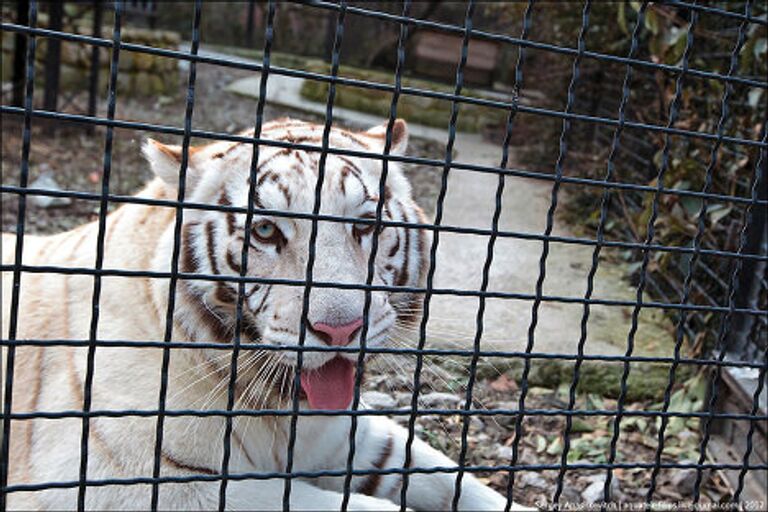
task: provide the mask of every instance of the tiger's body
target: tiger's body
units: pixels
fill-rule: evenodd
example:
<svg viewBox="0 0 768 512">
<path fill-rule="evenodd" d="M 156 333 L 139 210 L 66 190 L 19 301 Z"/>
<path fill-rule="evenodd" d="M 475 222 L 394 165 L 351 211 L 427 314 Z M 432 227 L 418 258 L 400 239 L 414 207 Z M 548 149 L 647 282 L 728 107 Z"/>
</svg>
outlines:
<svg viewBox="0 0 768 512">
<path fill-rule="evenodd" d="M 93 276 L 24 272 L 21 279 L 17 339 L 89 340 Z M 88 347 L 53 345 L 43 346 L 21 345 L 16 348 L 12 405 L 15 413 L 83 410 Z M 82 418 L 13 420 L 10 439 L 9 485 L 79 480 Z M 171 270 L 175 208 L 128 203 L 107 216 L 103 268 L 167 273 Z M 103 276 L 101 282 L 97 340 L 164 340 L 169 291 L 168 278 Z M 156 347 L 99 346 L 95 351 L 91 411 L 158 409 L 163 351 Z M 157 416 L 96 416 L 90 420 L 87 479 L 152 477 Z M 246 214 L 185 208 L 178 268 L 180 272 L 240 276 Z M 181 348 L 170 351 L 166 410 L 226 410 L 232 349 Z M 176 287 L 172 342 L 233 341 L 237 283 L 183 278 Z M 190 149 L 186 185 L 188 201 L 242 207 L 247 205 L 252 145 L 222 142 Z M 261 146 L 254 206 L 308 213 L 312 211 L 319 153 Z M 160 475 L 220 475 L 223 452 L 223 416 L 166 416 Z M 246 275 L 304 280 L 311 220 L 253 216 Z M 297 345 L 304 287 L 246 283 L 244 287 L 242 343 Z M 238 359 L 235 409 L 289 408 L 296 352 L 243 349 Z M 381 162 L 330 154 L 327 158 L 321 206 L 322 214 L 372 218 L 378 199 Z M 318 222 L 314 280 L 364 284 L 372 236 L 369 224 Z M 234 417 L 229 473 L 281 472 L 285 471 L 290 417 Z M 358 345 L 365 292 L 319 287 L 310 292 L 306 346 Z M 342 470 L 346 467 L 350 418 L 338 416 L 302 416 L 298 418 L 293 471 Z M 302 367 L 302 409 L 344 409 L 349 406 L 357 354 L 306 352 Z M 388 227 L 380 231 L 374 285 L 421 286 L 424 279 L 428 234 L 422 230 Z M 23 265 L 94 268 L 99 224 L 91 223 L 60 235 L 24 237 Z M 354 469 L 403 468 L 406 431 L 386 417 L 361 416 L 358 425 Z M 394 322 L 414 322 L 419 302 L 417 295 L 374 290 L 371 297 L 367 346 L 381 346 Z M 402 480 L 399 474 L 355 476 L 348 508 L 352 510 L 397 509 Z M 232 510 L 281 509 L 284 479 L 252 480 L 229 481 L 225 505 Z M 181 150 L 149 140 L 144 150 L 157 176 L 138 196 L 175 201 Z M 332 510 L 341 506 L 343 477 L 293 480 L 290 506 L 295 509 Z M 160 485 L 159 509 L 210 509 L 218 507 L 220 481 Z M 409 479 L 407 507 L 434 510 L 450 507 L 456 474 L 414 474 Z M 147 509 L 150 504 L 149 484 L 88 487 L 86 509 Z M 398 167 L 391 163 L 383 216 L 396 221 L 419 222 L 424 220 Z M 8 494 L 9 509 L 67 509 L 76 507 L 77 487 Z M 262 138 L 319 145 L 323 127 L 289 120 L 265 124 Z M 468 474 L 464 477 L 459 509 L 501 510 L 507 500 Z M 385 130 L 380 127 L 359 134 L 333 129 L 329 142 L 333 147 L 382 152 Z M 454 466 L 449 459 L 417 439 L 413 445 L 411 466 Z M 8 333 L 12 275 L 3 272 L 3 335 Z M 402 152 L 408 139 L 404 122 L 394 123 L 393 152 Z M 3 234 L 3 264 L 14 262 L 15 235 Z M 8 349 L 3 348 L 3 369 Z"/>
</svg>

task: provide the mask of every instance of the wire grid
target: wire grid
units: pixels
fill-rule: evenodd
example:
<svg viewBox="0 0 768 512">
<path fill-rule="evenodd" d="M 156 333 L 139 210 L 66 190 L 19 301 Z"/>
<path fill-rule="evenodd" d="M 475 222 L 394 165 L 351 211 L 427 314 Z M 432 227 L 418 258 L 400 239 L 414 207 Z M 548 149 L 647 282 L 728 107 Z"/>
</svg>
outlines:
<svg viewBox="0 0 768 512">
<path fill-rule="evenodd" d="M 463 474 L 499 470 L 509 473 L 507 509 L 512 504 L 514 476 L 519 471 L 558 471 L 553 501 L 559 503 L 567 470 L 606 470 L 604 497 L 608 501 L 613 470 L 639 468 L 653 470 L 646 504 L 652 502 L 660 469 L 696 469 L 694 500 L 698 502 L 704 469 L 731 469 L 740 472 L 734 500 L 739 501 L 747 471 L 768 469 L 768 465 L 749 462 L 757 423 L 768 419 L 759 404 L 768 365 L 765 356 L 755 361 L 726 359 L 725 337 L 734 314 L 764 317 L 767 312 L 758 305 L 736 308 L 735 303 L 743 261 L 768 261 L 766 254 L 744 252 L 746 236 L 755 209 L 768 206 L 758 195 L 766 164 L 766 129 L 758 141 L 725 135 L 729 97 L 735 84 L 768 90 L 768 82 L 738 75 L 736 63 L 749 25 L 768 26 L 766 19 L 752 16 L 750 1 L 742 13 L 686 2 L 666 2 L 692 11 L 691 26 L 699 15 L 719 16 L 741 22 L 726 74 L 695 69 L 688 61 L 694 44 L 693 30 L 689 31 L 681 67 L 637 59 L 638 36 L 648 2 L 642 4 L 626 58 L 585 49 L 591 1 L 584 4 L 580 34 L 575 49 L 529 40 L 533 0 L 525 11 L 520 38 L 473 29 L 474 0 L 468 2 L 463 27 L 410 17 L 411 0 L 404 2 L 401 16 L 341 3 L 310 1 L 304 5 L 337 12 L 329 75 L 271 65 L 270 60 L 278 2 L 269 1 L 262 64 L 199 55 L 201 0 L 195 2 L 190 52 L 149 47 L 120 41 L 123 2 L 116 2 L 112 40 L 36 28 L 38 4 L 30 1 L 29 26 L 3 22 L 2 29 L 28 36 L 27 73 L 24 107 L 0 106 L 2 114 L 23 116 L 22 160 L 19 186 L 3 184 L 0 192 L 19 196 L 14 264 L 2 264 L 2 272 L 12 272 L 11 318 L 3 345 L 7 348 L 0 489 L 3 511 L 8 493 L 56 488 L 78 488 L 78 509 L 83 511 L 88 487 L 147 484 L 152 486 L 152 509 L 156 511 L 161 483 L 220 481 L 219 510 L 225 509 L 228 481 L 285 479 L 283 509 L 288 510 L 293 478 L 344 476 L 342 510 L 347 508 L 352 476 L 402 474 L 401 500 L 404 504 L 410 474 L 456 473 L 452 509 L 458 508 Z M 232 351 L 226 410 L 172 410 L 165 408 L 176 283 L 180 280 L 234 281 L 238 286 L 235 338 L 232 342 L 174 342 L 173 350 L 201 348 Z M 328 154 L 370 158 L 382 161 L 381 199 L 390 162 L 429 165 L 443 169 L 434 223 L 389 221 L 382 219 L 383 199 L 378 204 L 374 220 L 320 214 L 322 181 Z M 317 226 L 320 221 L 374 224 L 374 233 L 387 226 L 429 230 L 434 234 L 425 287 L 372 285 L 378 239 L 375 235 L 365 285 L 313 280 Z M 112 49 L 107 118 L 38 110 L 33 107 L 36 38 L 40 37 L 85 43 Z M 101 194 L 28 188 L 32 118 L 106 126 Z M 97 252 L 94 268 L 22 265 L 26 200 L 31 195 L 99 201 Z M 122 51 L 148 53 L 190 62 L 184 127 L 115 119 L 119 56 Z M 94 276 L 89 339 L 16 339 L 22 272 Z M 87 346 L 88 361 L 82 410 L 18 413 L 11 408 L 16 346 Z M 112 194 L 109 189 L 114 127 L 177 135 L 183 138 L 177 200 L 159 200 Z M 10 422 L 37 419 L 82 418 L 82 435 L 79 480 L 8 485 Z M 103 268 L 106 213 L 109 203 L 172 206 L 175 210 L 173 258 L 170 273 Z M 97 335 L 101 277 L 169 278 L 169 301 L 163 340 L 98 340 Z M 262 73 L 254 136 L 248 137 L 193 129 L 196 66 L 200 62 Z M 163 350 L 161 384 L 157 410 L 92 410 L 90 397 L 97 347 L 152 348 Z M 248 207 L 240 207 L 186 202 L 185 183 L 191 137 L 253 144 Z M 153 477 L 92 479 L 87 474 L 89 420 L 98 417 L 157 417 Z M 322 145 L 318 146 L 260 139 L 269 73 L 329 83 Z M 246 225 L 239 277 L 180 272 L 178 267 L 184 211 L 188 209 L 245 213 Z M 308 215 L 253 207 L 259 150 L 261 146 L 288 147 L 321 153 L 313 213 Z M 255 214 L 312 220 L 305 280 L 261 278 L 247 275 L 249 227 Z M 226 417 L 223 458 L 220 473 L 183 476 L 160 476 L 160 461 L 165 417 Z M 244 291 L 246 283 L 304 287 L 299 344 L 287 348 L 240 342 Z M 347 13 L 397 23 L 400 27 L 394 85 L 338 77 L 341 45 Z M 346 85 L 393 93 L 382 154 L 329 148 L 336 85 Z M 295 351 L 297 362 L 291 409 L 246 410 L 233 408 L 238 354 L 247 349 Z M 713 378 L 706 411 L 685 413 L 668 411 L 678 365 L 711 368 L 717 378 L 724 368 L 756 368 L 760 376 L 750 412 L 742 414 L 714 412 L 719 379 Z M 390 154 L 398 101 L 401 94 L 449 100 L 452 105 L 444 160 Z M 304 346 L 310 294 L 313 288 L 357 289 L 366 292 L 360 348 Z M 358 353 L 353 403 L 350 411 L 300 410 L 298 394 L 302 361 L 305 351 Z M 453 94 L 402 86 L 409 29 L 428 28 L 463 36 Z M 229 466 L 233 418 L 265 416 L 291 418 L 285 471 L 230 473 Z M 351 426 L 346 470 L 306 472 L 292 469 L 297 419 L 302 416 L 350 416 Z M 423 314 L 416 348 L 366 347 L 367 323 L 372 291 L 423 293 Z M 409 409 L 359 410 L 363 358 L 370 354 L 416 355 L 413 395 Z M 519 48 L 511 101 L 491 100 L 462 95 L 463 76 L 472 39 L 496 41 Z M 452 161 L 457 120 L 461 104 L 481 105 L 508 112 L 500 166 L 492 167 Z M 405 461 L 402 468 L 353 470 L 357 418 L 364 415 L 400 415 L 409 417 Z M 443 225 L 444 200 L 451 171 L 490 173 L 499 176 L 491 229 Z M 518 100 L 523 84 L 522 65 L 528 48 L 574 57 L 567 102 L 564 111 L 521 105 Z M 507 167 L 515 116 L 520 112 L 558 119 L 563 123 L 554 175 Z M 441 232 L 486 236 L 489 241 L 479 290 L 434 288 L 435 259 Z M 498 237 L 543 241 L 539 273 L 534 294 L 488 291 L 489 273 Z M 471 351 L 426 348 L 430 301 L 434 295 L 478 297 L 476 333 Z M 552 182 L 551 202 L 543 234 L 498 229 L 506 178 L 523 177 Z M 470 373 L 462 409 L 418 408 L 418 393 L 424 356 L 447 355 L 469 359 Z M 626 68 L 617 118 L 572 113 L 581 60 L 624 64 Z M 417 467 L 410 465 L 416 420 L 420 415 L 461 416 L 461 447 L 458 463 L 451 467 Z M 525 363 L 517 409 L 473 409 L 473 389 L 479 357 L 519 358 Z M 481 344 L 485 305 L 488 298 L 531 301 L 532 309 L 525 351 L 482 350 Z M 615 159 L 625 127 L 664 134 L 665 142 L 655 187 L 614 180 Z M 574 120 L 614 129 L 604 180 L 565 176 L 562 169 L 568 153 L 567 135 Z M 593 246 L 593 257 L 584 298 L 543 294 L 549 247 L 551 242 Z M 603 193 L 596 239 L 552 235 L 559 188 L 564 184 L 599 188 Z M 643 260 L 635 302 L 592 298 L 601 249 L 607 247 L 642 250 Z M 670 104 L 666 127 L 626 119 L 625 109 L 630 97 L 634 69 L 662 71 L 676 78 L 676 93 Z M 486 466 L 467 464 L 469 420 L 474 416 L 510 416 L 516 419 L 510 464 Z M 534 351 L 539 307 L 544 302 L 580 304 L 584 307 L 576 354 L 553 354 Z M 643 243 L 604 240 L 610 194 L 624 190 L 653 193 L 653 210 Z M 716 134 L 675 127 L 684 79 L 712 79 L 724 85 Z M 704 188 L 700 191 L 672 189 L 664 184 L 671 136 L 705 140 L 712 143 Z M 591 305 L 633 307 L 632 320 L 624 356 L 584 355 Z M 559 464 L 522 464 L 518 462 L 524 416 L 560 416 L 566 418 L 565 444 Z M 697 233 L 690 248 L 654 243 L 654 223 L 662 196 L 702 198 Z M 624 365 L 617 409 L 581 410 L 574 407 L 581 366 L 586 361 L 620 362 Z M 564 409 L 526 408 L 530 365 L 533 360 L 574 361 L 568 406 Z M 752 176 L 750 198 L 709 192 L 722 143 L 758 148 L 759 157 Z M 649 254 L 656 251 L 692 255 L 680 301 L 645 301 L 644 295 Z M 605 463 L 568 463 L 573 416 L 605 416 L 614 418 L 609 460 Z M 632 353 L 640 310 L 651 308 L 679 313 L 673 357 L 638 356 Z M 629 373 L 634 365 L 645 362 L 671 364 L 661 411 L 638 411 L 625 409 Z M 655 459 L 651 462 L 615 462 L 621 419 L 625 417 L 659 418 L 661 422 Z M 745 208 L 737 251 L 701 248 L 708 201 L 729 201 Z M 728 305 L 690 304 L 689 295 L 698 258 L 707 255 L 730 261 Z M 747 448 L 740 464 L 706 463 L 706 451 L 713 419 L 749 421 Z M 661 461 L 669 418 L 698 418 L 704 422 L 699 461 L 679 463 Z M 687 358 L 680 355 L 685 317 L 692 312 L 714 314 L 722 317 L 715 354 L 710 358 Z"/>
<path fill-rule="evenodd" d="M 675 301 L 678 296 L 682 304 L 695 296 L 701 302 L 714 305 L 727 302 L 729 284 L 727 278 L 731 270 L 727 261 L 719 258 L 706 258 L 703 251 L 722 244 L 722 236 L 706 238 L 701 224 L 705 219 L 699 218 L 691 226 L 695 234 L 689 247 L 693 252 L 690 259 L 681 258 L 664 273 L 654 272 L 646 274 L 648 290 L 656 297 L 667 302 Z M 698 23 L 699 30 L 707 40 L 706 31 L 714 27 L 723 37 L 722 52 L 697 51 L 697 58 L 728 69 L 725 76 L 731 76 L 747 61 L 746 35 L 753 33 L 756 27 L 747 22 L 758 3 L 744 3 L 744 12 L 737 26 L 724 27 L 720 20 L 709 20 L 709 26 Z M 692 151 L 696 144 L 689 139 L 675 145 L 687 147 L 682 153 L 696 160 L 697 165 L 704 169 L 701 191 L 711 193 L 723 176 L 717 169 L 727 165 L 729 158 L 744 156 L 743 148 L 728 147 L 719 137 L 713 144 L 702 144 Z M 719 98 L 714 94 L 693 99 L 697 104 L 710 103 L 710 122 L 716 135 L 720 134 L 726 125 L 734 125 L 749 105 L 733 95 L 732 87 L 727 84 Z M 742 359 L 760 359 L 761 348 L 764 344 L 768 316 L 734 321 L 733 328 L 742 331 L 755 330 L 748 336 L 735 335 L 728 352 Z M 653 161 L 657 146 L 638 134 L 627 133 L 623 136 L 626 142 L 617 148 L 619 158 L 630 158 L 637 172 L 650 178 L 656 166 Z M 693 340 L 699 333 L 709 332 L 712 336 L 707 339 L 715 342 L 717 328 L 709 323 L 706 315 L 686 311 L 677 322 L 676 339 L 684 335 Z M 628 208 L 634 212 L 644 207 L 638 202 L 638 195 L 628 194 L 618 203 L 611 204 L 611 214 L 623 216 Z M 610 130 L 597 125 L 590 145 L 613 147 Z M 752 221 L 751 233 L 756 236 L 749 236 L 745 248 L 749 253 L 760 250 L 748 248 L 760 243 L 760 234 L 765 221 L 759 218 Z M 600 82 L 601 96 L 610 96 L 609 91 L 624 89 L 618 77 L 600 73 L 610 85 Z M 590 100 L 582 98 L 583 107 L 600 115 L 613 112 L 609 105 L 601 105 L 602 100 L 587 104 Z M 767 298 L 768 284 L 765 279 L 757 279 L 746 288 L 754 287 L 763 304 Z M 739 173 L 735 177 L 739 191 L 749 196 L 749 173 Z M 708 198 L 702 198 L 697 215 L 709 214 L 718 206 Z M 735 246 L 738 241 L 738 216 L 733 215 L 734 230 L 730 238 Z M 630 239 L 638 236 L 630 226 L 621 226 L 623 236 Z M 645 96 L 646 100 L 656 92 L 646 88 L 634 92 L 636 96 Z M 761 269 L 750 269 L 748 264 L 741 274 L 749 279 Z M 648 107 L 635 99 L 631 110 L 638 112 Z M 707 275 L 693 280 L 693 270 Z M 765 186 L 761 186 L 760 198 L 764 198 Z M 754 322 L 762 323 L 761 327 L 755 329 Z M 746 296 L 750 293 L 745 290 L 741 293 Z M 691 84 L 692 90 L 699 84 Z M 757 217 L 765 217 L 757 211 Z"/>
</svg>

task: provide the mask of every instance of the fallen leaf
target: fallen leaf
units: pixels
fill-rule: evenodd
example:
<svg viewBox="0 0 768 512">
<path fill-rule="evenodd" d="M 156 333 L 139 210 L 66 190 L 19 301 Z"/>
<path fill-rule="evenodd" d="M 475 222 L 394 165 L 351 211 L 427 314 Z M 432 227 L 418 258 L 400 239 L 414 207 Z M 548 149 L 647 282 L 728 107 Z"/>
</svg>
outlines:
<svg viewBox="0 0 768 512">
<path fill-rule="evenodd" d="M 593 425 L 587 421 L 577 418 L 573 420 L 572 427 L 571 431 L 577 433 L 587 432 L 591 432 L 595 430 Z"/>
<path fill-rule="evenodd" d="M 559 455 L 563 448 L 562 442 L 560 437 L 556 437 L 550 444 L 546 449 L 546 453 L 550 455 Z"/>
</svg>

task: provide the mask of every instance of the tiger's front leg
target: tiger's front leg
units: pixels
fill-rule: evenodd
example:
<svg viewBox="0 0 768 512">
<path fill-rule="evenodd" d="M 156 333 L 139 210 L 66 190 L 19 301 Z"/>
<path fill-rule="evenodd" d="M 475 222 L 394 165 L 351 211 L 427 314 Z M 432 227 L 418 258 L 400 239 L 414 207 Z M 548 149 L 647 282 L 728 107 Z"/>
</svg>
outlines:
<svg viewBox="0 0 768 512">
<path fill-rule="evenodd" d="M 229 511 L 272 510 L 283 510 L 284 480 L 257 481 L 230 481 L 228 485 L 225 510 Z M 180 487 L 177 492 L 167 492 L 161 495 L 160 509 L 191 510 L 214 510 L 218 508 L 219 482 L 207 482 L 190 485 L 184 489 Z M 326 511 L 341 510 L 343 493 L 321 489 L 301 479 L 295 479 L 292 483 L 289 509 L 297 511 Z M 347 510 L 352 511 L 399 511 L 400 507 L 388 500 L 360 494 L 352 494 L 349 498 Z"/>
<path fill-rule="evenodd" d="M 403 469 L 405 461 L 405 449 L 408 432 L 389 418 L 377 416 L 362 416 L 359 420 L 357 443 L 354 464 L 355 470 L 379 469 L 385 471 Z M 410 473 L 406 496 L 406 506 L 415 510 L 451 510 L 457 473 Z M 471 474 L 465 472 L 462 483 L 458 510 L 477 510 L 502 511 L 506 504 L 506 498 L 490 488 L 482 484 Z M 401 473 L 385 473 L 353 477 L 352 491 L 390 500 L 399 504 L 403 479 Z M 455 467 L 456 463 L 421 440 L 415 438 L 411 448 L 410 468 Z M 319 479 L 319 486 L 340 491 L 343 478 Z M 535 510 L 513 504 L 512 510 Z M 349 430 L 338 429 L 342 436 Z"/>
</svg>

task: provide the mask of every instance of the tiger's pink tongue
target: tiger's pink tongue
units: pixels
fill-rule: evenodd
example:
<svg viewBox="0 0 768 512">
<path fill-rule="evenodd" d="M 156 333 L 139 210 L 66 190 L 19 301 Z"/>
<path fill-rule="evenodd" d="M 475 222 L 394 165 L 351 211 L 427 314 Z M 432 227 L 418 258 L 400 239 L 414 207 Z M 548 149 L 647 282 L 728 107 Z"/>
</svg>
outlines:
<svg viewBox="0 0 768 512">
<path fill-rule="evenodd" d="M 353 362 L 341 357 L 336 357 L 319 368 L 309 371 L 305 370 L 301 371 L 301 385 L 308 398 L 311 409 L 336 410 L 344 410 L 350 405 L 353 395 L 355 375 L 355 366 Z"/>
</svg>

